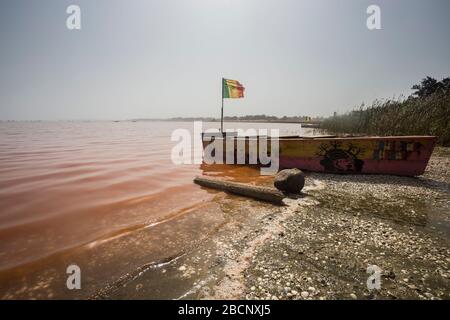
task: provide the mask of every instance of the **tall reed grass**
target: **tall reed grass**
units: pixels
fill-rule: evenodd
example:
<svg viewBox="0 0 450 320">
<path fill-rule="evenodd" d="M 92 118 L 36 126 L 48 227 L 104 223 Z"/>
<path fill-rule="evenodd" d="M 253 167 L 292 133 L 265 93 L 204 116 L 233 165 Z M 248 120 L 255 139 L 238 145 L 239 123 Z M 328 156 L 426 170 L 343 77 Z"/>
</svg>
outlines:
<svg viewBox="0 0 450 320">
<path fill-rule="evenodd" d="M 381 101 L 377 100 L 367 107 L 363 105 L 357 109 L 345 114 L 327 118 L 322 122 L 321 127 L 331 133 L 338 134 L 361 134 L 385 136 L 394 135 L 430 135 L 437 136 L 439 145 L 450 146 L 450 90 L 443 92 L 437 92 L 427 97 L 421 98 L 417 98 L 411 97 L 404 99 Z"/>
</svg>

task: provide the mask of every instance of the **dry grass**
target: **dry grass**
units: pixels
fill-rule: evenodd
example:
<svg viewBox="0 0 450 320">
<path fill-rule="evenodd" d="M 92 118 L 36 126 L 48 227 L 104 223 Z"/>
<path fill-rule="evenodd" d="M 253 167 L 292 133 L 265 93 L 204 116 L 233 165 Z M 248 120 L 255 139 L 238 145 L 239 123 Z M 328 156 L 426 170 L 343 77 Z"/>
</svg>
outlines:
<svg viewBox="0 0 450 320">
<path fill-rule="evenodd" d="M 450 91 L 433 94 L 425 98 L 409 98 L 405 100 L 400 100 L 374 101 L 372 105 L 368 107 L 362 106 L 357 110 L 352 111 L 346 114 L 328 118 L 322 123 L 321 127 L 332 133 L 339 134 L 345 133 L 350 134 L 364 134 L 385 136 L 390 135 L 433 135 L 438 137 L 438 144 L 445 146 L 450 146 Z"/>
</svg>

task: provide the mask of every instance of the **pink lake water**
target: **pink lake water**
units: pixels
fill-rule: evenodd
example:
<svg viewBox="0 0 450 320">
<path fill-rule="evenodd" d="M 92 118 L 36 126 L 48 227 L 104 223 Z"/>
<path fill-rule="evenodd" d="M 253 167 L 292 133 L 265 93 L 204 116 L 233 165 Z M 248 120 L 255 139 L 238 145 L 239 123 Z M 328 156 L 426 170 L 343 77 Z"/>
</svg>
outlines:
<svg viewBox="0 0 450 320">
<path fill-rule="evenodd" d="M 11 270 L 40 260 L 60 252 L 66 252 L 130 230 L 166 219 L 170 216 L 177 216 L 183 209 L 209 199 L 209 194 L 191 182 L 194 177 L 202 173 L 201 165 L 174 165 L 171 159 L 171 151 L 177 142 L 171 141 L 171 134 L 176 129 L 187 129 L 193 132 L 193 122 L 137 122 L 125 121 L 118 122 L 0 122 L 0 271 Z M 280 134 L 305 134 L 298 124 L 227 123 L 225 128 L 280 128 Z M 219 123 L 203 123 L 203 129 L 218 127 Z"/>
</svg>

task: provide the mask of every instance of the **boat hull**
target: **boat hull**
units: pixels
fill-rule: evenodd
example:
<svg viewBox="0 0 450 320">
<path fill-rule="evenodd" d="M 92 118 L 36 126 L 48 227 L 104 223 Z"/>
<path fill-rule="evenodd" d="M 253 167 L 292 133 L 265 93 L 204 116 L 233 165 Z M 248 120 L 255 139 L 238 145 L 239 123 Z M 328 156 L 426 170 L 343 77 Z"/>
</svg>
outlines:
<svg viewBox="0 0 450 320">
<path fill-rule="evenodd" d="M 436 137 L 430 136 L 395 136 L 391 137 L 356 137 L 334 138 L 325 137 L 321 138 L 282 137 L 278 138 L 279 148 L 279 169 L 298 168 L 304 170 L 316 172 L 351 174 L 387 174 L 392 175 L 415 176 L 423 174 L 436 143 Z M 233 137 L 235 153 L 237 153 L 237 145 L 236 141 L 245 139 L 245 153 L 248 160 L 248 145 L 253 140 L 261 140 L 257 137 Z M 203 140 L 204 148 L 212 142 Z M 268 151 L 270 148 L 270 137 L 268 143 Z"/>
</svg>

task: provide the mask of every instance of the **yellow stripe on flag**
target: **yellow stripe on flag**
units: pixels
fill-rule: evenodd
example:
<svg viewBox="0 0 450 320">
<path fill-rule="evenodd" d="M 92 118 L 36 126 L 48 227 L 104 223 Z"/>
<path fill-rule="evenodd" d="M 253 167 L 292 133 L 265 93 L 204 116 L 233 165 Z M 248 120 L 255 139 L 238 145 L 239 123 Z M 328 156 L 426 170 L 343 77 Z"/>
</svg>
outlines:
<svg viewBox="0 0 450 320">
<path fill-rule="evenodd" d="M 243 98 L 244 96 L 244 92 L 245 88 L 242 85 L 242 84 L 235 80 L 225 79 L 223 79 L 223 98 Z"/>
</svg>

